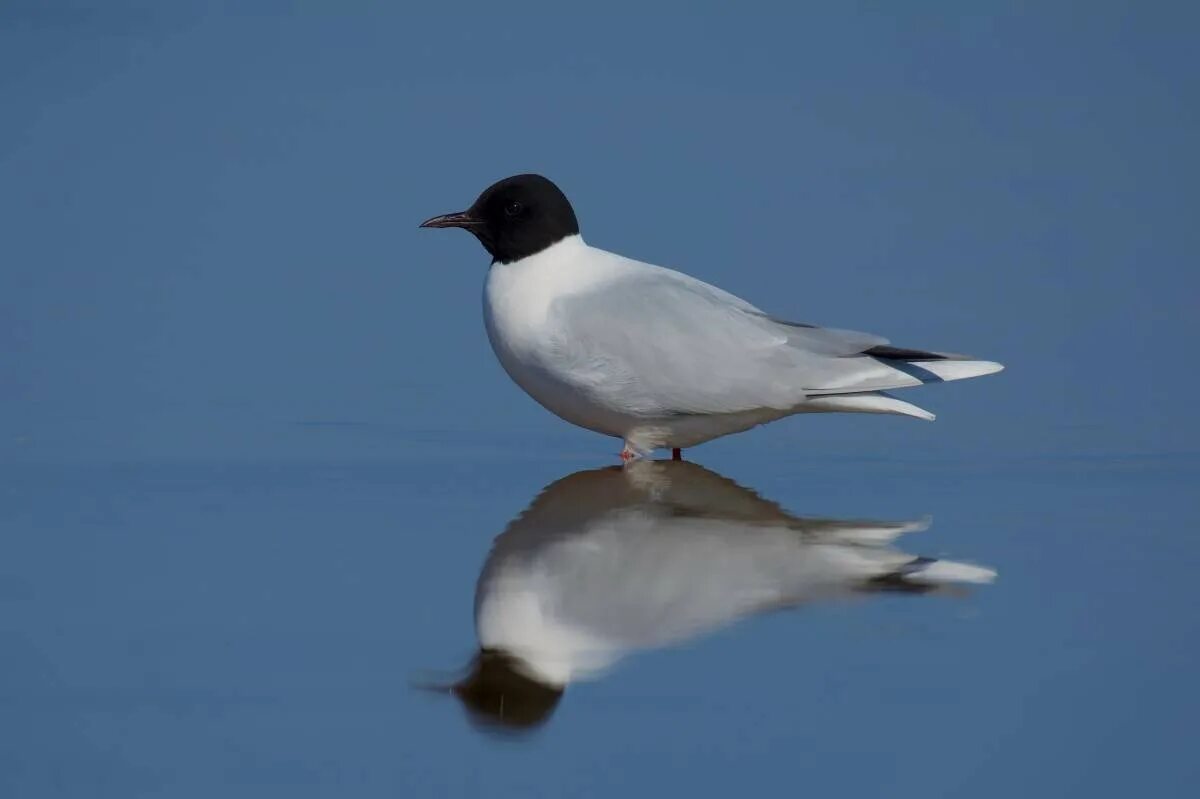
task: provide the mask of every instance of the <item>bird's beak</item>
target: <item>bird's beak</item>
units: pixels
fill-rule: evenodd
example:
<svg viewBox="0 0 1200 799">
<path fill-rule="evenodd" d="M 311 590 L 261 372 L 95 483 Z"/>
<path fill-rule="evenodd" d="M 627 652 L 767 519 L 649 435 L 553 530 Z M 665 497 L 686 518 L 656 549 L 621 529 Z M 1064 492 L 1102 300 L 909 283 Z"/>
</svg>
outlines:
<svg viewBox="0 0 1200 799">
<path fill-rule="evenodd" d="M 444 228 L 457 227 L 470 230 L 475 227 L 482 225 L 482 220 L 475 217 L 471 216 L 469 211 L 446 214 L 434 217 L 423 222 L 419 227 L 424 228 Z"/>
</svg>

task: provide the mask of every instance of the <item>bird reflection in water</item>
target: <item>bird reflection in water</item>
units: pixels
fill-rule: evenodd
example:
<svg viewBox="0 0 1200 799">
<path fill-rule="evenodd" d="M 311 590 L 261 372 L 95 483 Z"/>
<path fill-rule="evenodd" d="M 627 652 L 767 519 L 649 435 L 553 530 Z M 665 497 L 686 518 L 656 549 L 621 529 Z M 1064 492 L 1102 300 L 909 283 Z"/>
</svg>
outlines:
<svg viewBox="0 0 1200 799">
<path fill-rule="evenodd" d="M 549 485 L 495 541 L 477 583 L 475 602 L 476 629 L 480 648 L 464 677 L 448 689 L 462 701 L 473 721 L 487 728 L 517 730 L 538 727 L 553 714 L 568 683 L 597 677 L 630 652 L 678 643 L 755 614 L 814 601 L 881 591 L 928 592 L 961 583 L 987 583 L 995 577 L 993 570 L 968 564 L 914 556 L 891 546 L 898 535 L 926 527 L 926 521 L 890 522 L 797 517 L 726 478 L 690 462 L 648 461 L 572 474 Z"/>
</svg>

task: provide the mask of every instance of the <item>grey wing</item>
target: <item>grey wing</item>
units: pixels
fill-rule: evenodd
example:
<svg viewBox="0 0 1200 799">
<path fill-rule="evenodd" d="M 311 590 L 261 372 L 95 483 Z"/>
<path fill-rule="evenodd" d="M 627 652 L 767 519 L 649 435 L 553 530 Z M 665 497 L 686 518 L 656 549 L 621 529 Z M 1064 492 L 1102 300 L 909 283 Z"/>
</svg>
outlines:
<svg viewBox="0 0 1200 799">
<path fill-rule="evenodd" d="M 836 357 L 841 357 L 860 354 L 872 349 L 887 347 L 890 343 L 888 339 L 870 333 L 834 328 L 827 328 L 805 323 L 788 321 L 772 316 L 765 316 L 771 321 L 787 330 L 790 344 L 810 352 Z"/>
<path fill-rule="evenodd" d="M 551 304 L 553 371 L 599 403 L 648 416 L 677 414 L 726 413 L 772 408 L 788 409 L 805 400 L 807 386 L 819 387 L 838 377 L 849 364 L 839 356 L 853 355 L 888 342 L 873 335 L 780 322 L 735 296 L 678 272 L 647 266 L 587 292 L 563 297 Z"/>
<path fill-rule="evenodd" d="M 727 304 L 748 314 L 774 323 L 778 331 L 786 334 L 790 345 L 810 352 L 840 357 L 862 353 L 870 348 L 885 347 L 890 343 L 888 339 L 874 334 L 844 329 L 824 327 L 809 323 L 787 320 L 767 313 L 743 299 L 721 289 L 676 271 L 647 265 L 656 272 L 659 279 L 674 283 L 721 303 Z M 649 274 L 642 278 L 649 281 Z"/>
</svg>

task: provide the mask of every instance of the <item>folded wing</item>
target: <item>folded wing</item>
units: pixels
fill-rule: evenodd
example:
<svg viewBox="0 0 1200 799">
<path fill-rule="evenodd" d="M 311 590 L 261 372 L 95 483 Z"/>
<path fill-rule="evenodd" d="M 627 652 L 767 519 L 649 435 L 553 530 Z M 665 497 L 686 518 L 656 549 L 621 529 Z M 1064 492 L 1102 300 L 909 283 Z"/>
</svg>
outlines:
<svg viewBox="0 0 1200 799">
<path fill-rule="evenodd" d="M 742 412 L 763 409 L 790 410 L 810 398 L 869 392 L 974 376 L 1000 370 L 1000 365 L 959 356 L 894 348 L 880 336 L 780 320 L 733 295 L 673 270 L 641 264 L 595 290 L 556 299 L 550 308 L 553 363 L 546 366 L 597 401 L 651 416 Z"/>
</svg>

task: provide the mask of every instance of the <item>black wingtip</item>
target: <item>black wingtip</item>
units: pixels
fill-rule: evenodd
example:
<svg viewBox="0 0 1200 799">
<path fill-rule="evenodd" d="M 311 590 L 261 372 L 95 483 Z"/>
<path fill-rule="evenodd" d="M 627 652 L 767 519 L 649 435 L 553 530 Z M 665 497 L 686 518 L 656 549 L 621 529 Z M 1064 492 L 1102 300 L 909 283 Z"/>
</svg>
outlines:
<svg viewBox="0 0 1200 799">
<path fill-rule="evenodd" d="M 944 354 L 906 348 L 895 347 L 888 345 L 878 345 L 866 350 L 862 354 L 874 357 L 898 360 L 949 360 L 949 356 Z"/>
</svg>

